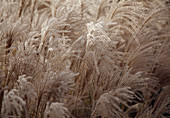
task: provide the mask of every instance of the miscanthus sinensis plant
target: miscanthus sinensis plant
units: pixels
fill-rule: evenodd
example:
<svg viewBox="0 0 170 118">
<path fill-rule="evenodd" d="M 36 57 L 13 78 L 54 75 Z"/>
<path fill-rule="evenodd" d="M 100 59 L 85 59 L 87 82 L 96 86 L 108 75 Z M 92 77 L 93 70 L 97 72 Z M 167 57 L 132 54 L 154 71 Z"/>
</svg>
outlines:
<svg viewBox="0 0 170 118">
<path fill-rule="evenodd" d="M 1 0 L 0 3 L 0 117 L 5 118 L 9 118 L 13 117 L 20 118 L 114 118 L 164 118 L 170 116 L 170 4 L 170 0 Z"/>
</svg>

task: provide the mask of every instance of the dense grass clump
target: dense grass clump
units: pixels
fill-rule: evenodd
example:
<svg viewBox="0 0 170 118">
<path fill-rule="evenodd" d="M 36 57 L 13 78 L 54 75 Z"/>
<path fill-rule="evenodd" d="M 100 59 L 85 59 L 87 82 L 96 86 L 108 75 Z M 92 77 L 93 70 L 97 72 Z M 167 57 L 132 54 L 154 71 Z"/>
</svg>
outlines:
<svg viewBox="0 0 170 118">
<path fill-rule="evenodd" d="M 0 3 L 0 117 L 5 118 L 9 118 L 13 117 L 18 118 L 164 118 L 170 116 L 170 5 L 170 1 L 160 0 L 1 0 Z"/>
</svg>

